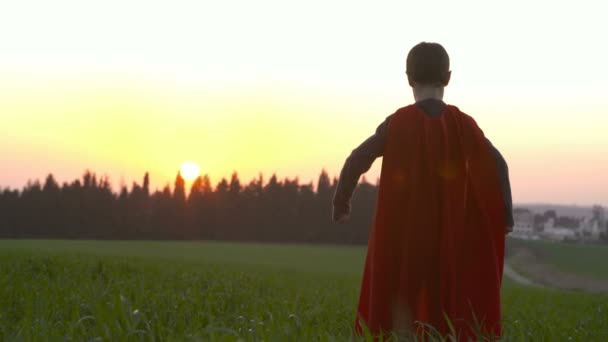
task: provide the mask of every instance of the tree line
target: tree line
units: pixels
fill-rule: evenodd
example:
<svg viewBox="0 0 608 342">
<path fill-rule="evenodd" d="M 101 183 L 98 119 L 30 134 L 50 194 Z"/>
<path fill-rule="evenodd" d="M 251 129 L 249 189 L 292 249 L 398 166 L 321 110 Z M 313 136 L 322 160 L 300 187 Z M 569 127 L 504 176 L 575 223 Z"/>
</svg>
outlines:
<svg viewBox="0 0 608 342">
<path fill-rule="evenodd" d="M 332 199 L 337 183 L 336 179 L 331 180 L 326 171 L 321 172 L 316 187 L 311 183 L 301 185 L 297 178 L 280 180 L 273 174 L 266 182 L 262 175 L 243 185 L 236 172 L 228 179 L 223 178 L 214 187 L 207 175 L 196 177 L 187 192 L 185 179 L 178 172 L 172 189 L 168 184 L 162 190 L 150 191 L 150 177 L 147 172 L 140 183 L 134 182 L 130 188 L 123 186 L 115 194 L 107 177 L 99 177 L 91 171 L 86 171 L 82 178 L 60 185 L 51 173 L 43 181 L 31 181 L 22 189 L 0 189 L 0 238 L 116 239 L 222 240 L 249 241 L 348 244 L 366 244 L 374 210 L 377 188 L 363 179 L 358 186 L 352 203 L 353 213 L 351 222 L 345 225 L 336 225 L 331 222 Z"/>
</svg>

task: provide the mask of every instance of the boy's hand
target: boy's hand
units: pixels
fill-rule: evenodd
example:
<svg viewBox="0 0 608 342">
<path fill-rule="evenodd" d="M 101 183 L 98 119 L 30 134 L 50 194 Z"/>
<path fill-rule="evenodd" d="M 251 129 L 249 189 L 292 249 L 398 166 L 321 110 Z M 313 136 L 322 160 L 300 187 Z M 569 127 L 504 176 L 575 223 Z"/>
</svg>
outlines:
<svg viewBox="0 0 608 342">
<path fill-rule="evenodd" d="M 348 206 L 335 206 L 334 204 L 332 218 L 334 223 L 341 224 L 342 224 L 346 223 L 350 221 L 350 207 Z"/>
<path fill-rule="evenodd" d="M 350 214 L 343 214 L 338 217 L 334 217 L 334 223 L 340 224 L 344 224 L 349 222 L 350 220 Z"/>
</svg>

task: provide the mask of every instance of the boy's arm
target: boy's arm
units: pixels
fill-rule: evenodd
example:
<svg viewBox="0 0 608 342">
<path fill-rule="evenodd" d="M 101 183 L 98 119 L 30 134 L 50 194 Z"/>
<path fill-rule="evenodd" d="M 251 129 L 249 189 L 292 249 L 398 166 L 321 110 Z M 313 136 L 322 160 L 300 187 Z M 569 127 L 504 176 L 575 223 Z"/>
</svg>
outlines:
<svg viewBox="0 0 608 342">
<path fill-rule="evenodd" d="M 509 176 L 508 166 L 504 158 L 500 152 L 493 145 L 490 140 L 486 139 L 490 147 L 496 162 L 503 198 L 505 206 L 506 222 L 506 233 L 511 232 L 514 224 L 513 214 L 512 209 L 512 197 Z"/>
<path fill-rule="evenodd" d="M 375 134 L 370 137 L 354 150 L 346 160 L 340 174 L 339 181 L 333 199 L 333 221 L 341 223 L 348 219 L 351 208 L 350 204 L 351 198 L 361 175 L 369 170 L 375 159 L 383 155 L 388 126 L 389 117 L 377 128 Z"/>
</svg>

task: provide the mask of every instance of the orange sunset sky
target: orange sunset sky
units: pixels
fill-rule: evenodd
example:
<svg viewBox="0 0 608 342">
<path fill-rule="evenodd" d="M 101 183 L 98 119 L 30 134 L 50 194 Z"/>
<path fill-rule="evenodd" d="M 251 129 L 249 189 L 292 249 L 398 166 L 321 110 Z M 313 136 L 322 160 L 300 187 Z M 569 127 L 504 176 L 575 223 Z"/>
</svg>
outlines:
<svg viewBox="0 0 608 342">
<path fill-rule="evenodd" d="M 172 182 L 182 162 L 193 161 L 216 182 L 236 169 L 244 182 L 261 173 L 315 181 L 322 167 L 337 176 L 345 157 L 397 108 L 414 101 L 404 75 L 406 53 L 419 41 L 440 41 L 450 54 L 453 74 L 445 99 L 475 117 L 487 135 L 509 161 L 514 202 L 543 202 L 575 204 L 608 204 L 608 62 L 606 7 L 601 1 L 433 1 L 73 1 L 11 1 L 0 4 L 0 187 L 20 188 L 30 179 L 42 179 L 51 171 L 59 181 L 71 181 L 88 169 L 109 176 L 115 188 L 122 182 L 140 181 L 145 171 L 151 172 L 153 188 Z M 374 181 L 379 173 L 380 159 L 366 177 Z"/>
</svg>

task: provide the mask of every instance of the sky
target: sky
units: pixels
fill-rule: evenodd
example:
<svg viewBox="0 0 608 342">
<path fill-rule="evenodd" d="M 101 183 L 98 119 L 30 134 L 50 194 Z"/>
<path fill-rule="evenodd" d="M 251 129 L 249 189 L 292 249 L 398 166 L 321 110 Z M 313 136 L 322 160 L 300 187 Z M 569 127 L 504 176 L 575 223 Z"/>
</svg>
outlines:
<svg viewBox="0 0 608 342">
<path fill-rule="evenodd" d="M 608 81 L 605 6 L 601 1 L 316 1 L 72 1 L 48 1 L 2 1 L 0 5 L 0 187 L 22 188 L 29 179 L 42 179 L 50 172 L 60 181 L 72 181 L 87 169 L 109 176 L 115 187 L 140 180 L 148 170 L 155 188 L 172 182 L 182 162 L 193 161 L 216 182 L 236 171 L 245 182 L 261 173 L 299 179 L 304 183 L 316 180 L 322 168 L 337 176 L 348 153 L 369 136 L 386 117 L 414 100 L 404 74 L 408 49 L 422 41 L 440 42 L 451 57 L 452 78 L 444 99 L 474 117 L 489 138 L 507 159 L 515 203 L 542 202 L 586 205 L 596 203 L 608 205 Z M 378 178 L 381 163 L 379 159 L 365 177 L 370 181 Z"/>
</svg>

